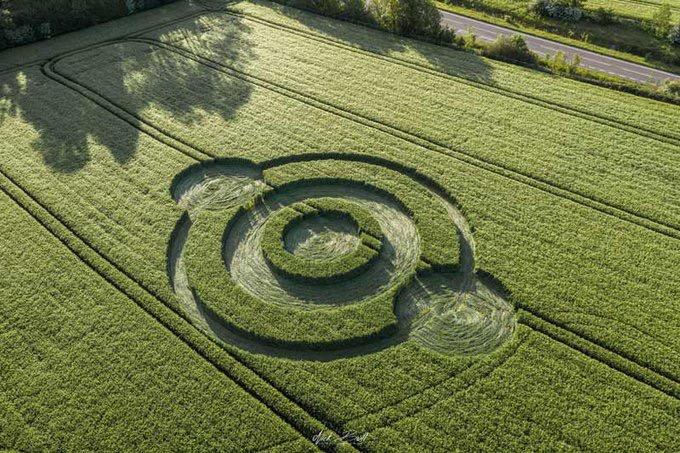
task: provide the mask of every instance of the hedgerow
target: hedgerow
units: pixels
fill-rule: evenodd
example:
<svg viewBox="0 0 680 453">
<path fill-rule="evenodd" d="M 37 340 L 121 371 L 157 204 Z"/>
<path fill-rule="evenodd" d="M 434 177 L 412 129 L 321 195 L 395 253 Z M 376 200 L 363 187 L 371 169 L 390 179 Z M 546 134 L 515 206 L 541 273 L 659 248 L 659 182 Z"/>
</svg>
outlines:
<svg viewBox="0 0 680 453">
<path fill-rule="evenodd" d="M 482 52 L 483 55 L 509 61 L 531 63 L 536 62 L 536 57 L 534 53 L 529 50 L 525 41 L 520 35 L 506 36 L 500 34 L 497 39 L 491 43 L 483 47 Z"/>
<path fill-rule="evenodd" d="M 176 0 L 90 0 L 86 1 L 68 0 L 53 0 L 49 2 L 4 0 L 0 12 L 0 49 L 22 45 L 36 41 L 53 37 L 64 33 L 83 28 L 148 9 L 157 7 Z"/>
</svg>

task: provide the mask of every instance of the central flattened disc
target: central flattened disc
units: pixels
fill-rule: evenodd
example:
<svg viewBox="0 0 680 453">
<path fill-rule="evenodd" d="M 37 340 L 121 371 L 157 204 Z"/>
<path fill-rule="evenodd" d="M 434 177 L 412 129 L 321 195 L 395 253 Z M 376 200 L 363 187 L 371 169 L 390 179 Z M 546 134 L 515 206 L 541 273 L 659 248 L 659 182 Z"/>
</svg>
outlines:
<svg viewBox="0 0 680 453">
<path fill-rule="evenodd" d="M 293 255 L 310 260 L 326 260 L 335 258 L 355 252 L 361 243 L 359 235 L 359 227 L 350 216 L 342 214 L 322 213 L 306 218 L 289 228 L 283 239 L 285 249 Z"/>
<path fill-rule="evenodd" d="M 261 245 L 264 256 L 272 269 L 279 274 L 296 280 L 319 284 L 327 284 L 352 278 L 367 270 L 378 259 L 382 245 L 382 232 L 378 223 L 371 216 L 370 212 L 356 205 L 338 199 L 323 198 L 302 203 L 296 203 L 274 213 L 264 226 L 264 233 Z"/>
</svg>

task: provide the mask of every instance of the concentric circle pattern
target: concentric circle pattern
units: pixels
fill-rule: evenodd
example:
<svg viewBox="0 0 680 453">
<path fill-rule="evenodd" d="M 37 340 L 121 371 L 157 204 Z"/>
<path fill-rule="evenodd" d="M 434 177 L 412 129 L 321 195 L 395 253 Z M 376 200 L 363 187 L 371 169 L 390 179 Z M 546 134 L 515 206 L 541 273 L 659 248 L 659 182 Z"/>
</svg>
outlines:
<svg viewBox="0 0 680 453">
<path fill-rule="evenodd" d="M 483 354 L 495 349 L 510 337 L 515 327 L 515 311 L 492 278 L 480 278 L 475 271 L 475 248 L 469 226 L 449 195 L 432 180 L 398 164 L 358 155 L 332 155 L 292 157 L 284 162 L 211 162 L 190 168 L 176 178 L 173 196 L 185 211 L 172 236 L 169 251 L 170 278 L 184 310 L 200 327 L 224 342 L 252 352 L 300 360 L 330 360 L 372 353 L 409 342 L 442 354 Z"/>
<path fill-rule="evenodd" d="M 382 245 L 382 233 L 378 224 L 367 211 L 353 204 L 336 199 L 312 199 L 282 208 L 268 218 L 264 227 L 263 237 L 260 243 L 266 261 L 273 270 L 291 279 L 310 283 L 327 284 L 355 277 L 362 273 L 378 258 Z"/>
</svg>

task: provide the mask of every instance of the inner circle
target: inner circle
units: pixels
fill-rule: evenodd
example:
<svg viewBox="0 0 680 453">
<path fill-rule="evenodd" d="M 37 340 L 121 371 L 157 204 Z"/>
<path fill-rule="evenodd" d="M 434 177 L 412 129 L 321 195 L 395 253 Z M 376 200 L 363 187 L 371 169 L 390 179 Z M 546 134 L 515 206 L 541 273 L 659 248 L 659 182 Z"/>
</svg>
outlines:
<svg viewBox="0 0 680 453">
<path fill-rule="evenodd" d="M 293 222 L 283 236 L 284 248 L 293 255 L 310 260 L 327 260 L 349 254 L 357 250 L 360 244 L 359 226 L 349 215 L 342 213 L 335 213 L 324 212 L 304 217 L 301 221 Z"/>
</svg>

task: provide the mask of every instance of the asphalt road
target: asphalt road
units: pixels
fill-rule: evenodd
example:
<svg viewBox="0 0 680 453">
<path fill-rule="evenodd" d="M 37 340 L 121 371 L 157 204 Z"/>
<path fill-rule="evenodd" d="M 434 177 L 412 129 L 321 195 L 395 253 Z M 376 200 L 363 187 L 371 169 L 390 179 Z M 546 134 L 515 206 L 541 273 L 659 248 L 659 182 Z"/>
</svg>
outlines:
<svg viewBox="0 0 680 453">
<path fill-rule="evenodd" d="M 576 53 L 581 56 L 581 66 L 641 82 L 659 82 L 668 79 L 680 80 L 680 75 L 667 72 L 606 56 L 593 52 L 559 43 L 473 19 L 448 12 L 440 10 L 442 17 L 442 24 L 453 29 L 458 33 L 464 33 L 469 29 L 481 40 L 495 40 L 499 34 L 508 35 L 519 34 L 524 37 L 529 48 L 536 53 L 543 55 L 549 54 L 553 55 L 560 51 L 564 53 L 571 60 Z"/>
</svg>

